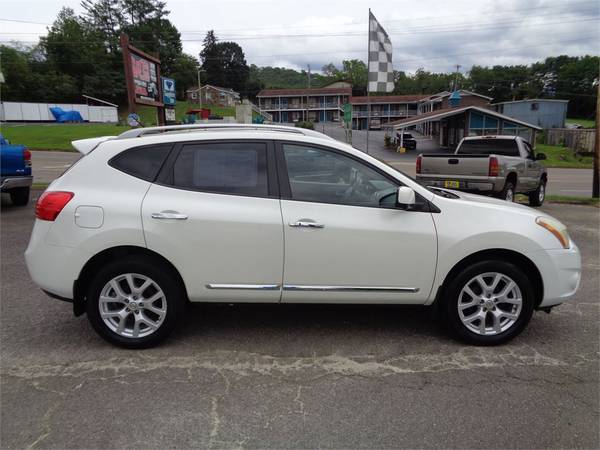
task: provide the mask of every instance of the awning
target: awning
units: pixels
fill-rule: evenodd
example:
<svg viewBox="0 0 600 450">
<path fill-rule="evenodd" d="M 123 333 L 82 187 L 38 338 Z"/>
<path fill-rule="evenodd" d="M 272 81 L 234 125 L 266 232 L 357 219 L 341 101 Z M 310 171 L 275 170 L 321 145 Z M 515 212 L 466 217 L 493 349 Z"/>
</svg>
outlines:
<svg viewBox="0 0 600 450">
<path fill-rule="evenodd" d="M 466 107 L 448 108 L 435 110 L 416 116 L 387 123 L 382 125 L 383 128 L 393 129 L 397 130 L 422 123 L 439 121 L 448 117 L 456 116 L 468 111 L 475 111 L 507 121 L 518 124 L 524 127 L 536 130 L 542 130 L 541 127 L 513 118 L 489 109 L 475 106 L 464 106 Z"/>
</svg>

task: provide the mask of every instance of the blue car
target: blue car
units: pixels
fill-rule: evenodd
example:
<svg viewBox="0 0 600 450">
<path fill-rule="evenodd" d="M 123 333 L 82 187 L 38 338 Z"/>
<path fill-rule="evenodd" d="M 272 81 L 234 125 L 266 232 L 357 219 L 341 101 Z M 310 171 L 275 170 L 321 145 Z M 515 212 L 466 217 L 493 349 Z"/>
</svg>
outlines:
<svg viewBox="0 0 600 450">
<path fill-rule="evenodd" d="M 33 181 L 31 163 L 31 152 L 22 145 L 12 145 L 0 134 L 0 159 L 1 175 L 0 188 L 1 192 L 9 194 L 14 205 L 19 206 L 27 205 L 29 201 L 31 185 Z"/>
</svg>

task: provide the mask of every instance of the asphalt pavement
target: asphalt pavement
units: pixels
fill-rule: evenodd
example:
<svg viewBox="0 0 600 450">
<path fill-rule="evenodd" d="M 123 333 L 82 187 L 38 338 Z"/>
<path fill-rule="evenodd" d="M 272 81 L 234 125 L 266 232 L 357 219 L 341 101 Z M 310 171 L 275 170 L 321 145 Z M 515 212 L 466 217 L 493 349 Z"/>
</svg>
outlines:
<svg viewBox="0 0 600 450">
<path fill-rule="evenodd" d="M 489 348 L 470 347 L 450 339 L 433 320 L 427 308 L 389 306 L 217 305 L 192 307 L 172 337 L 161 347 L 143 351 L 127 351 L 110 346 L 94 334 L 85 317 L 74 318 L 69 303 L 50 299 L 32 284 L 22 259 L 33 223 L 33 206 L 18 208 L 3 203 L 1 218 L 0 385 L 0 448 L 19 448 L 315 448 L 599 448 L 599 223 L 597 207 L 548 205 L 542 209 L 565 222 L 583 254 L 583 282 L 576 297 L 549 314 L 536 312 L 528 328 L 508 345 Z"/>
</svg>

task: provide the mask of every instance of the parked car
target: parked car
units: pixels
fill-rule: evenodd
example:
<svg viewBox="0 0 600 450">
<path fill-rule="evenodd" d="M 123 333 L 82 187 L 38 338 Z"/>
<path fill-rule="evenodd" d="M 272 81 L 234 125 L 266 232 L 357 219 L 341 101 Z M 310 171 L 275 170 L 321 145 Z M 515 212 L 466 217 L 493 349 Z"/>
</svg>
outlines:
<svg viewBox="0 0 600 450">
<path fill-rule="evenodd" d="M 0 163 L 1 177 L 0 186 L 1 192 L 9 194 L 13 204 L 17 206 L 23 206 L 28 204 L 30 196 L 30 190 L 33 179 L 31 169 L 31 153 L 25 146 L 18 144 L 12 145 L 0 134 Z"/>
<path fill-rule="evenodd" d="M 540 161 L 547 159 L 544 153 L 535 153 L 530 144 L 519 136 L 484 136 L 482 137 L 469 137 L 462 139 L 453 155 L 443 154 L 427 154 L 418 156 L 416 165 L 417 181 L 428 186 L 434 186 L 496 196 L 511 202 L 515 199 L 517 193 L 528 194 L 530 206 L 541 206 L 544 201 L 548 178 L 547 171 Z"/>
<path fill-rule="evenodd" d="M 543 212 L 495 199 L 436 188 L 431 190 L 369 155 L 312 130 L 279 126 L 222 124 L 131 129 L 117 137 L 77 140 L 72 145 L 85 155 L 45 191 L 36 204 L 36 221 L 25 256 L 31 279 L 51 296 L 72 302 L 75 315 L 86 314 L 100 336 L 117 345 L 136 348 L 157 344 L 171 332 L 188 302 L 337 303 L 434 305 L 455 334 L 470 343 L 484 345 L 501 344 L 521 333 L 535 310 L 548 310 L 575 295 L 581 276 L 580 253 L 563 224 Z"/>
<path fill-rule="evenodd" d="M 402 144 L 406 150 L 411 150 L 413 151 L 417 149 L 417 142 L 413 135 L 410 133 L 405 133 L 397 133 L 396 136 L 396 145 L 399 146 Z"/>
</svg>

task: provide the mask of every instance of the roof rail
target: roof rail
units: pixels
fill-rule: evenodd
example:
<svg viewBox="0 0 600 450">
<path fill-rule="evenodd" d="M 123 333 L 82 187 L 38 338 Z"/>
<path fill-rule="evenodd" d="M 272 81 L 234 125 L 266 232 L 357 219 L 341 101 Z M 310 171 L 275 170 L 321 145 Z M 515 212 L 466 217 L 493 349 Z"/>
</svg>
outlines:
<svg viewBox="0 0 600 450">
<path fill-rule="evenodd" d="M 333 139 L 322 133 L 303 128 L 278 125 L 246 124 L 223 123 L 221 124 L 199 124 L 177 125 L 162 126 L 131 129 L 120 134 L 116 139 L 122 139 L 135 138 L 144 136 L 170 132 L 216 131 L 235 131 L 256 130 L 263 131 L 286 132 L 321 138 Z"/>
</svg>

